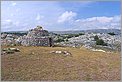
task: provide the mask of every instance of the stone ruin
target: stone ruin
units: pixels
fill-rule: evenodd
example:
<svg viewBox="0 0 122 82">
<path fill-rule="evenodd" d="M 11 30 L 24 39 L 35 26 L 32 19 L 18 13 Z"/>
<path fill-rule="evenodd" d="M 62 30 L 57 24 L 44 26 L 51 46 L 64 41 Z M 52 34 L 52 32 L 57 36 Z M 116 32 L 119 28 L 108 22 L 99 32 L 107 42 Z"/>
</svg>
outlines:
<svg viewBox="0 0 122 82">
<path fill-rule="evenodd" d="M 37 26 L 36 28 L 29 30 L 28 34 L 25 36 L 24 35 L 21 43 L 21 44 L 25 46 L 51 46 L 49 47 L 53 46 L 53 39 L 50 35 L 49 37 L 49 34 L 47 30 L 42 30 L 44 29 L 40 26 Z"/>
</svg>

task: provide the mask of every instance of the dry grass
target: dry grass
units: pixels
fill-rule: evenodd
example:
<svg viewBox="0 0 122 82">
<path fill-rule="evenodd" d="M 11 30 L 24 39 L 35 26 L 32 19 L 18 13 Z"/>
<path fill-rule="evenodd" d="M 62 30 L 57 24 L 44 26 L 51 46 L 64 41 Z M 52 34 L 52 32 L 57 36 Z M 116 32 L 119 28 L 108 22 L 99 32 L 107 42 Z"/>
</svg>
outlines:
<svg viewBox="0 0 122 82">
<path fill-rule="evenodd" d="M 80 49 L 74 48 L 52 47 L 54 48 L 48 47 L 31 47 L 15 46 L 20 49 L 20 52 L 14 53 L 16 54 L 3 55 L 1 56 L 2 60 L 1 65 L 2 80 L 26 80 L 54 80 L 52 81 L 56 80 L 56 81 L 60 80 L 64 81 L 75 80 L 75 81 L 82 80 L 92 80 L 96 81 L 103 80 L 101 81 L 110 80 L 114 81 L 116 80 L 120 80 L 120 53 L 118 52 L 111 53 L 97 52 L 90 51 L 86 49 L 82 48 Z M 72 53 L 73 57 L 69 56 L 66 57 L 62 55 L 52 54 L 49 52 L 53 50 L 66 50 Z"/>
</svg>

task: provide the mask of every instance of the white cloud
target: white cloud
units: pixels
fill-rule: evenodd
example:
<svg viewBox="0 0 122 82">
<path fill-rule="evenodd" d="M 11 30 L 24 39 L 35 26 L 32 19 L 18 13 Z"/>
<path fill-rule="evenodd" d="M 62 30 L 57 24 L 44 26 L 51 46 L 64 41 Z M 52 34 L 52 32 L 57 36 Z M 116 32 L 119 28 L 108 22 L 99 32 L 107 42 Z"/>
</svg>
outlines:
<svg viewBox="0 0 122 82">
<path fill-rule="evenodd" d="M 50 29 L 56 30 L 54 29 L 63 30 L 61 29 L 66 30 L 79 30 L 94 29 L 120 29 L 121 25 L 120 21 L 121 19 L 120 15 L 118 16 L 108 17 L 104 16 L 100 17 L 92 17 L 84 19 L 77 19 L 77 20 L 73 18 L 68 18 L 71 20 L 67 20 L 70 22 L 63 23 L 59 23 L 55 22 L 55 24 L 53 20 L 52 22 L 40 21 L 39 19 L 41 19 L 41 15 L 37 15 L 37 18 L 38 20 L 37 20 L 35 25 L 41 25 L 49 30 Z M 32 27 L 27 21 L 23 23 L 19 21 L 14 21 L 10 19 L 6 19 L 8 20 L 1 21 L 1 24 L 2 30 L 7 30 L 7 31 L 16 29 L 21 30 L 25 29 L 26 30 L 28 29 L 26 28 L 30 29 L 27 27 Z M 57 27 L 59 28 L 56 28 Z"/>
<path fill-rule="evenodd" d="M 97 17 L 97 16 L 84 19 L 79 18 L 81 16 L 81 17 L 84 16 L 80 13 L 78 13 L 82 15 L 77 15 L 79 19 L 76 19 L 77 17 L 76 17 L 80 8 L 81 11 L 79 12 L 85 13 L 81 10 L 85 7 L 93 6 L 89 4 L 94 3 L 95 2 L 87 2 L 83 1 L 85 2 L 76 2 L 78 3 L 73 2 L 67 6 L 66 7 L 68 8 L 65 8 L 65 4 L 61 6 L 60 7 L 60 3 L 57 4 L 57 2 L 43 2 L 38 4 L 37 2 L 36 4 L 33 2 L 30 4 L 31 3 L 25 2 L 21 4 L 24 4 L 16 7 L 15 6 L 18 5 L 18 2 L 13 2 L 9 4 L 9 5 L 2 8 L 2 19 L 9 19 L 3 22 L 5 23 L 2 23 L 3 26 L 1 27 L 2 29 L 7 28 L 10 26 L 12 26 L 8 29 L 14 28 L 14 30 L 18 30 L 18 28 L 16 26 L 22 27 L 22 26 L 28 28 L 38 25 L 42 25 L 43 26 L 49 30 L 62 30 L 71 29 L 78 30 L 91 29 L 108 28 L 120 28 L 120 16 L 107 17 L 105 16 Z M 55 12 L 53 13 L 48 13 L 50 12 Z M 16 22 L 16 21 L 20 21 L 21 22 Z M 13 5 L 14 7 L 10 7 Z M 23 23 L 27 23 L 27 24 L 24 25 L 25 24 Z M 9 20 L 12 19 L 13 21 Z M 22 29 L 21 27 L 20 30 Z M 29 3 L 30 5 L 29 7 Z M 6 8 L 7 10 L 5 10 Z M 79 3 L 81 4 L 78 4 Z M 8 6 L 8 9 L 7 8 Z M 24 8 L 25 7 L 27 8 Z"/>
<path fill-rule="evenodd" d="M 38 14 L 36 18 L 36 20 L 40 20 L 40 15 Z"/>
<path fill-rule="evenodd" d="M 74 26 L 76 26 L 76 28 L 73 28 L 76 29 L 77 28 L 82 29 L 111 29 L 115 28 L 116 29 L 120 29 L 121 22 L 120 24 L 121 17 L 119 16 L 108 17 L 102 16 L 104 17 L 94 17 L 83 19 L 74 20 L 75 22 L 74 21 Z"/>
<path fill-rule="evenodd" d="M 21 24 L 19 23 L 21 22 L 17 21 L 13 23 L 14 25 L 19 26 Z"/>
<path fill-rule="evenodd" d="M 76 17 L 77 13 L 75 13 L 71 11 L 68 12 L 69 11 L 64 12 L 58 19 L 58 23 L 60 23 L 71 20 L 72 19 L 75 17 Z"/>
<path fill-rule="evenodd" d="M 95 1 L 82 1 L 82 7 L 90 7 L 90 4 L 95 3 Z"/>
<path fill-rule="evenodd" d="M 15 8 L 17 9 L 14 11 L 18 12 L 22 9 L 18 8 Z"/>
<path fill-rule="evenodd" d="M 17 21 L 13 21 L 10 19 L 5 20 L 1 21 L 1 25 L 2 29 L 1 27 L 2 31 L 6 30 L 4 31 L 8 30 L 6 31 L 17 29 L 15 28 L 20 27 L 23 25 L 19 23 L 21 22 Z M 20 28 L 18 28 L 18 29 L 19 29 Z"/>
<path fill-rule="evenodd" d="M 14 25 L 19 26 L 20 22 L 18 21 L 13 21 L 10 19 L 9 19 L 2 21 L 2 23 L 0 24 L 5 25 L 10 25 L 8 26 Z"/>
<path fill-rule="evenodd" d="M 9 23 L 10 22 L 12 22 L 12 20 L 8 19 L 6 20 L 4 21 Z"/>
<path fill-rule="evenodd" d="M 111 20 L 114 18 L 110 17 L 104 17 L 106 16 L 102 17 L 96 17 L 88 18 L 85 20 L 83 21 L 88 21 L 93 22 L 94 21 L 102 23 L 111 22 Z"/>
<path fill-rule="evenodd" d="M 45 17 L 43 16 L 42 16 L 39 14 L 37 14 L 36 19 L 38 21 L 42 19 L 43 18 Z"/>
<path fill-rule="evenodd" d="M 12 6 L 15 6 L 17 3 L 13 1 L 11 3 Z"/>
<path fill-rule="evenodd" d="M 9 15 L 12 17 L 15 15 L 12 13 Z"/>
</svg>

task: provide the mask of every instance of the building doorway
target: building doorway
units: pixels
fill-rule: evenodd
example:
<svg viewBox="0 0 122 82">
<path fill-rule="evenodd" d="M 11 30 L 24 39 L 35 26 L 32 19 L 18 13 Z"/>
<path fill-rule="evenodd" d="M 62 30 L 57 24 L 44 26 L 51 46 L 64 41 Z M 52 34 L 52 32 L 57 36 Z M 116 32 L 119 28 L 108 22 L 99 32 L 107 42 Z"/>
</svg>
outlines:
<svg viewBox="0 0 122 82">
<path fill-rule="evenodd" d="M 53 45 L 52 46 L 53 41 L 52 43 L 52 38 L 49 38 L 49 46 L 52 47 Z"/>
</svg>

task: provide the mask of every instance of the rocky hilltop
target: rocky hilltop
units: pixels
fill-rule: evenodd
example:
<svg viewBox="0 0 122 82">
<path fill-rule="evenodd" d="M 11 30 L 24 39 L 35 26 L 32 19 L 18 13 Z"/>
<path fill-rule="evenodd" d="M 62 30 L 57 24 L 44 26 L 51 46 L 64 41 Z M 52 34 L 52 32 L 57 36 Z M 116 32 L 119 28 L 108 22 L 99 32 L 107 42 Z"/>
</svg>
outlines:
<svg viewBox="0 0 122 82">
<path fill-rule="evenodd" d="M 59 44 L 64 46 L 77 47 L 82 47 L 80 46 L 90 49 L 99 49 L 97 48 L 104 49 L 115 50 L 120 51 L 121 49 L 121 36 L 119 35 L 111 35 L 107 33 L 84 33 L 84 35 L 80 35 L 75 37 L 76 36 L 69 38 L 68 39 L 68 40 L 64 42 L 60 42 Z M 99 40 L 102 40 L 104 42 L 100 42 L 96 40 L 95 41 L 95 36 L 98 36 Z M 97 45 L 96 43 L 98 42 L 101 43 L 105 43 L 105 46 L 104 44 L 100 45 L 102 44 Z"/>
<path fill-rule="evenodd" d="M 114 50 L 121 51 L 121 39 L 120 41 L 121 35 L 119 34 L 121 34 L 120 30 L 115 29 L 109 30 L 107 30 L 103 29 L 105 30 L 100 29 L 94 30 L 89 30 L 81 32 L 79 31 L 80 32 L 72 31 L 67 32 L 69 33 L 63 32 L 62 32 L 63 34 L 52 32 L 48 32 L 48 31 L 43 29 L 41 26 L 37 26 L 36 28 L 32 29 L 31 28 L 28 32 L 24 33 L 12 33 L 6 34 L 8 33 L 2 33 L 1 36 L 1 41 L 2 45 L 11 45 L 15 44 L 15 45 L 32 46 L 53 46 L 53 45 L 57 46 L 61 46 L 76 47 L 84 47 L 90 49 L 96 49 L 100 48 L 101 49 Z M 99 40 L 95 40 L 95 36 L 98 36 Z"/>
</svg>

